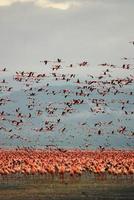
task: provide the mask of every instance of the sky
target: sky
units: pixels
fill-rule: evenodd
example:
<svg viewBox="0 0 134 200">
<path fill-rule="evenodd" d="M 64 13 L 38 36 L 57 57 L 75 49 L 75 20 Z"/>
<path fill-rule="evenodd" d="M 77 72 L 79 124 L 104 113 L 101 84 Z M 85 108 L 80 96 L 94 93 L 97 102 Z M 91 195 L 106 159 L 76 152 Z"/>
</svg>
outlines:
<svg viewBox="0 0 134 200">
<path fill-rule="evenodd" d="M 57 58 L 61 58 L 67 62 L 71 62 L 75 63 L 84 60 L 88 60 L 93 66 L 102 62 L 119 63 L 121 57 L 126 56 L 130 57 L 133 56 L 133 47 L 128 42 L 134 39 L 134 28 L 133 24 L 134 14 L 133 10 L 134 6 L 134 0 L 0 0 L 0 66 L 6 66 L 11 71 L 15 71 L 23 69 L 26 70 L 38 70 L 41 66 L 40 60 L 46 59 L 53 60 Z"/>
</svg>

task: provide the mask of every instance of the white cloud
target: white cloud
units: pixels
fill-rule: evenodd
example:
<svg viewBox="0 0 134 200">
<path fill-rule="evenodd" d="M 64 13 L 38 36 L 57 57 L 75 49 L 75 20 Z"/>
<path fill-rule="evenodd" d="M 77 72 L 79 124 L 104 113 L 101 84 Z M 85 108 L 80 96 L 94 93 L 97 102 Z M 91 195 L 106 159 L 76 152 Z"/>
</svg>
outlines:
<svg viewBox="0 0 134 200">
<path fill-rule="evenodd" d="M 34 5 L 44 8 L 51 8 L 55 9 L 66 10 L 70 8 L 72 6 L 79 6 L 81 1 L 77 0 L 78 1 L 74 0 L 68 0 L 62 1 L 46 0 L 0 0 L 0 6 L 9 6 L 13 4 L 18 2 L 22 3 L 27 2 L 33 2 L 34 4 Z"/>
<path fill-rule="evenodd" d="M 35 0 L 0 0 L 0 6 L 9 6 L 13 4 L 13 3 L 20 2 L 33 2 Z"/>
<path fill-rule="evenodd" d="M 0 6 L 8 6 L 12 4 L 14 2 L 10 0 L 1 0 L 0 2 Z"/>
<path fill-rule="evenodd" d="M 46 0 L 39 0 L 35 3 L 38 5 L 42 7 L 54 8 L 57 9 L 66 10 L 70 8 L 71 6 L 75 6 L 80 4 L 75 1 L 68 1 L 62 2 L 64 1 L 60 2 L 61 1 L 57 2 L 54 2 Z"/>
</svg>

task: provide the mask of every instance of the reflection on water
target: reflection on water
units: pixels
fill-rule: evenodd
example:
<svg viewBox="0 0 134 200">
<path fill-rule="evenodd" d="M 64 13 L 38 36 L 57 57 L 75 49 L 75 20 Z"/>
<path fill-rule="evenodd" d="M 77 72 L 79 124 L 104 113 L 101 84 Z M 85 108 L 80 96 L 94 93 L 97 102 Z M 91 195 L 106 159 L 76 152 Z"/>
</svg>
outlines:
<svg viewBox="0 0 134 200">
<path fill-rule="evenodd" d="M 30 200 L 43 200 L 47 199 L 52 200 L 82 200 L 80 199 L 89 200 L 101 200 L 105 199 L 110 200 L 132 200 L 134 196 L 134 179 L 131 177 L 112 177 L 114 176 L 102 177 L 98 176 L 94 177 L 86 174 L 82 177 L 67 177 L 63 180 L 59 179 L 59 177 L 42 176 L 42 177 L 37 176 L 25 177 L 10 178 L 6 179 L 0 181 L 0 200 L 9 200 L 13 199 L 17 200 L 21 200 L 25 199 Z"/>
</svg>

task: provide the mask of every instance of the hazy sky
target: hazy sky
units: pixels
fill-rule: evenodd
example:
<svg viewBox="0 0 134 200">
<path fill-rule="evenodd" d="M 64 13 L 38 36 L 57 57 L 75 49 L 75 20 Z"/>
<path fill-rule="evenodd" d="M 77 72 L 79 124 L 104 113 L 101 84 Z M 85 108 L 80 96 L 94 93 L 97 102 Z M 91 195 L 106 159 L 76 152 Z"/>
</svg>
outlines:
<svg viewBox="0 0 134 200">
<path fill-rule="evenodd" d="M 58 57 L 62 58 L 67 61 L 76 62 L 86 59 L 93 64 L 103 62 L 110 62 L 117 63 L 122 56 L 133 56 L 133 52 L 134 48 L 127 42 L 134 40 L 134 28 L 133 24 L 134 14 L 134 0 L 0 0 L 0 66 L 6 66 L 12 71 L 17 70 L 21 67 L 28 70 L 33 70 L 38 69 L 41 65 L 39 61 L 43 59 L 55 59 Z"/>
</svg>

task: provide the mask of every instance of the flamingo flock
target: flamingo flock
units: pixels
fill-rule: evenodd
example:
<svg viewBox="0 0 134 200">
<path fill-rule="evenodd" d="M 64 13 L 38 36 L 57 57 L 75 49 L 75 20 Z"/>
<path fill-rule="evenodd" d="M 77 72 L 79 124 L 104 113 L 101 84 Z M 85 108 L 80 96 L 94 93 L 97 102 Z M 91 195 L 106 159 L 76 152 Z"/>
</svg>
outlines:
<svg viewBox="0 0 134 200">
<path fill-rule="evenodd" d="M 15 173 L 34 174 L 39 173 L 80 174 L 84 171 L 99 173 L 107 172 L 114 174 L 134 174 L 134 152 L 132 150 L 134 146 L 134 129 L 133 125 L 134 113 L 134 67 L 133 58 L 126 57 L 122 57 L 119 65 L 106 62 L 99 64 L 95 68 L 86 60 L 69 64 L 59 58 L 55 60 L 40 60 L 41 68 L 40 72 L 28 71 L 17 71 L 10 77 L 8 67 L 0 67 L 0 74 L 0 147 L 18 147 L 20 150 L 0 150 L 0 175 Z M 28 147 L 33 148 L 42 147 L 40 148 L 53 147 L 58 149 L 51 151 L 47 150 L 28 150 Z M 108 148 L 115 148 L 114 144 L 118 147 L 128 148 L 130 151 L 105 150 Z M 82 150 L 57 150 L 64 147 L 71 148 L 78 148 Z M 94 145 L 103 151 L 89 151 Z M 133 40 L 129 42 L 133 44 Z"/>
<path fill-rule="evenodd" d="M 61 74 L 57 72 L 51 73 L 49 75 L 32 72 L 17 72 L 13 77 L 13 82 L 18 82 L 23 89 L 22 92 L 24 100 L 23 104 L 19 103 L 20 99 L 11 98 L 12 93 L 14 93 L 14 85 L 11 86 L 9 82 L 4 78 L 1 82 L 1 91 L 2 95 L 0 101 L 1 108 L 0 113 L 1 124 L 0 129 L 2 132 L 1 136 L 5 135 L 6 140 L 14 138 L 15 134 L 19 136 L 17 138 L 23 141 L 23 135 L 20 138 L 20 134 L 24 133 L 28 130 L 30 132 L 36 134 L 31 139 L 36 138 L 35 146 L 37 141 L 37 137 L 36 132 L 41 133 L 45 136 L 47 132 L 52 133 L 56 132 L 61 133 L 65 132 L 68 133 L 68 128 L 66 124 L 66 119 L 72 118 L 78 114 L 79 115 L 84 111 L 88 112 L 90 118 L 94 118 L 94 124 L 89 121 L 89 117 L 82 122 L 74 122 L 78 125 L 74 131 L 77 130 L 77 134 L 82 132 L 89 133 L 101 135 L 108 135 L 108 131 L 112 133 L 112 135 L 116 135 L 119 133 L 133 140 L 134 129 L 130 125 L 132 122 L 134 114 L 133 103 L 134 105 L 133 98 L 134 92 L 132 87 L 134 80 L 134 76 L 132 75 L 133 67 L 125 69 L 131 74 L 125 78 L 112 78 L 112 75 L 106 73 L 110 73 L 111 64 L 110 67 L 104 71 L 104 75 L 99 75 L 97 78 L 92 75 L 88 75 L 89 79 L 84 80 L 80 80 L 76 74 Z M 64 88 L 60 87 L 54 87 L 50 84 L 53 80 L 53 83 L 58 81 L 63 82 L 69 82 L 70 85 L 63 85 Z M 121 117 L 112 118 L 112 113 L 116 113 L 116 107 L 118 107 Z M 24 141 L 30 144 L 30 139 L 26 138 L 25 134 Z M 103 116 L 109 120 L 100 121 Z M 106 62 L 100 66 L 109 66 Z M 85 134 L 84 140 L 87 140 L 87 134 Z M 36 120 L 40 122 L 37 125 L 35 122 Z M 68 139 L 73 136 L 68 134 Z M 114 71 L 118 69 L 112 66 Z M 117 128 L 113 125 L 117 122 Z M 120 70 L 125 70 L 121 66 Z M 1 71 L 4 73 L 7 71 L 3 70 Z M 68 124 L 72 126 L 74 124 Z"/>
<path fill-rule="evenodd" d="M 13 174 L 17 174 L 32 175 L 41 174 L 41 175 L 45 174 L 58 175 L 62 177 L 66 174 L 73 176 L 77 175 L 81 175 L 85 172 L 97 174 L 102 174 L 125 175 L 134 175 L 134 152 L 130 151 L 108 150 L 102 149 L 94 151 L 86 150 L 68 150 L 58 149 L 40 150 L 28 149 L 24 149 L 8 150 L 0 150 L 0 175 L 3 176 Z"/>
</svg>

